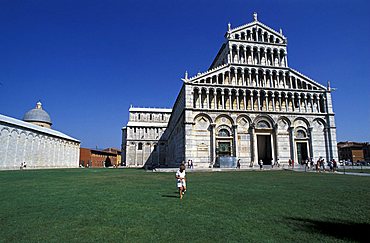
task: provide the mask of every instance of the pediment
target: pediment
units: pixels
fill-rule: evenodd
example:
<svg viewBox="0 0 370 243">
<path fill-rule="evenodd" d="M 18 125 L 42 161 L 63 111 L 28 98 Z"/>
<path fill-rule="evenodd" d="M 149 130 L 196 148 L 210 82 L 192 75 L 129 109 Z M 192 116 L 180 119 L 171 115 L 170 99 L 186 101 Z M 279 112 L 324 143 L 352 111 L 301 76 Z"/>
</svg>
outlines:
<svg viewBox="0 0 370 243">
<path fill-rule="evenodd" d="M 236 86 L 240 87 L 242 85 L 240 75 L 242 68 L 224 65 L 214 69 L 206 71 L 207 72 L 197 74 L 196 76 L 187 80 L 187 82 L 195 84 L 217 86 Z M 280 85 L 275 87 L 267 86 L 267 88 L 278 89 L 290 87 L 288 88 L 293 91 L 325 91 L 326 87 L 310 78 L 295 70 L 291 68 L 287 69 L 267 69 L 269 68 L 263 70 L 259 68 L 258 72 L 264 71 L 268 75 L 276 74 L 279 75 L 289 75 L 291 78 L 291 83 L 284 86 L 280 82 Z M 253 72 L 254 72 L 258 69 L 246 67 L 244 71 L 247 72 L 246 68 Z M 238 79 L 235 79 L 235 72 L 239 73 L 238 74 Z M 226 78 L 221 82 L 219 82 L 222 77 Z M 231 76 L 228 74 L 231 73 Z"/>
<path fill-rule="evenodd" d="M 287 38 L 281 33 L 283 32 L 278 32 L 271 28 L 257 21 L 255 21 L 248 24 L 237 27 L 238 28 L 231 29 L 225 34 L 228 39 L 244 41 L 259 42 L 271 43 L 278 44 L 286 44 Z"/>
<path fill-rule="evenodd" d="M 291 68 L 289 68 L 290 75 L 297 80 L 297 84 L 300 89 L 306 89 L 306 88 L 310 90 L 325 91 L 326 89 L 327 88 L 323 85 L 315 81 L 299 72 Z"/>
</svg>

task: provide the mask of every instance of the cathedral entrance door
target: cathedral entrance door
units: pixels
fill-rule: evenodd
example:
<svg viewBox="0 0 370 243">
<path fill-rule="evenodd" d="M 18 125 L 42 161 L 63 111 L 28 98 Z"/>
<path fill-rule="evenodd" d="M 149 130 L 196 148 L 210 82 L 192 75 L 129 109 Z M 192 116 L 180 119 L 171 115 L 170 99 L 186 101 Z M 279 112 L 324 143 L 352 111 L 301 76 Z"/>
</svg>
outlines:
<svg viewBox="0 0 370 243">
<path fill-rule="evenodd" d="M 217 156 L 222 157 L 227 156 L 231 156 L 231 143 L 229 142 L 218 142 L 218 151 Z"/>
<path fill-rule="evenodd" d="M 271 135 L 257 135 L 257 141 L 258 157 L 258 161 L 262 160 L 264 165 L 271 165 L 272 161 L 272 156 L 271 139 Z"/>
<path fill-rule="evenodd" d="M 307 143 L 303 142 L 297 142 L 297 153 L 298 163 L 301 164 L 304 160 L 308 159 L 308 156 Z"/>
</svg>

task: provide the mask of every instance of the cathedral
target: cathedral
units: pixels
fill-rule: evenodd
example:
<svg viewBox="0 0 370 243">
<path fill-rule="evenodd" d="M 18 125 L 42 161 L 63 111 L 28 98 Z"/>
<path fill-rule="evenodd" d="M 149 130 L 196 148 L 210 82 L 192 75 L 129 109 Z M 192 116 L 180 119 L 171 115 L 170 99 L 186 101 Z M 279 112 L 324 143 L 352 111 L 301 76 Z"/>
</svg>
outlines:
<svg viewBox="0 0 370 243">
<path fill-rule="evenodd" d="M 288 66 L 287 41 L 281 30 L 277 31 L 260 22 L 254 12 L 252 22 L 234 28 L 229 24 L 225 36 L 225 40 L 208 70 L 191 77 L 186 73 L 183 79 L 183 84 L 172 109 L 136 108 L 130 107 L 128 125 L 122 129 L 122 163 L 128 167 L 157 166 L 172 167 L 177 166 L 183 161 L 193 160 L 194 168 L 234 167 L 238 160 L 242 168 L 258 166 L 259 161 L 266 165 L 271 165 L 277 162 L 281 165 L 288 165 L 290 159 L 294 164 L 299 164 L 308 159 L 318 160 L 320 157 L 326 160 L 337 159 L 336 132 L 330 85 L 325 86 L 315 81 L 296 70 Z"/>
</svg>

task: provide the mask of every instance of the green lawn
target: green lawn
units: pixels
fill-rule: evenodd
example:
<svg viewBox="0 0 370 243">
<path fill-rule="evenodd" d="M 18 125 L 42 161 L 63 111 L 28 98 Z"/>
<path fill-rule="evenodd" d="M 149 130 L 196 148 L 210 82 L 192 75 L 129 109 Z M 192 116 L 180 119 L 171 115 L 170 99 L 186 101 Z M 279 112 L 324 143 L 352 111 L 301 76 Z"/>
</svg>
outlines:
<svg viewBox="0 0 370 243">
<path fill-rule="evenodd" d="M 283 171 L 246 171 L 203 173 L 188 173 L 188 191 L 183 200 L 179 199 L 177 194 L 174 173 L 154 173 L 133 169 L 68 169 L 64 170 L 42 170 L 4 171 L 0 172 L 0 242 L 203 242 L 301 242 L 305 241 L 316 242 L 360 241 L 369 235 L 366 231 L 370 229 L 370 177 L 365 177 L 324 173 L 310 173 Z"/>
</svg>

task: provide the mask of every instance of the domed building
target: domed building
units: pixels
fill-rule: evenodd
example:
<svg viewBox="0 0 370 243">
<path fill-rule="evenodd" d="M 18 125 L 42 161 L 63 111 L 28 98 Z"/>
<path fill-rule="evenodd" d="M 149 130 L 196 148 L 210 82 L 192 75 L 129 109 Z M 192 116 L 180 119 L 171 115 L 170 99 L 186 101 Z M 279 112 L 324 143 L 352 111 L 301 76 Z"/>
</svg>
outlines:
<svg viewBox="0 0 370 243">
<path fill-rule="evenodd" d="M 9 169 L 19 169 L 22 164 L 26 164 L 26 168 L 36 169 L 41 168 L 77 168 L 79 165 L 79 155 L 80 141 L 61 132 L 51 129 L 52 122 L 48 113 L 42 109 L 42 105 L 39 101 L 35 108 L 25 113 L 23 120 L 13 118 L 0 114 L 0 170 Z"/>
<path fill-rule="evenodd" d="M 52 123 L 49 114 L 42 108 L 42 104 L 39 100 L 36 105 L 36 108 L 32 109 L 25 114 L 23 118 L 24 121 L 32 123 L 40 126 L 43 127 L 51 128 Z"/>
</svg>

